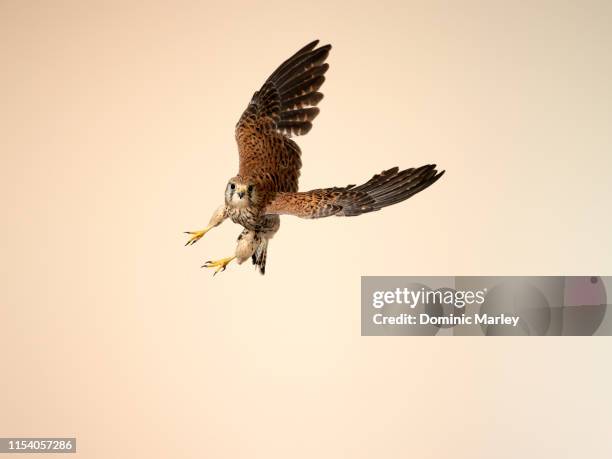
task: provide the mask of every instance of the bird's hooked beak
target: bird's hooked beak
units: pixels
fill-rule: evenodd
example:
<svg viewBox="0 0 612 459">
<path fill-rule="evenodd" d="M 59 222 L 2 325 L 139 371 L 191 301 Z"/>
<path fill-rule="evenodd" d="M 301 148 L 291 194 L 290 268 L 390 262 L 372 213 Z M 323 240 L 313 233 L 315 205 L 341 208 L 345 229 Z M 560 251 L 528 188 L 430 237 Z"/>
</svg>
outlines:
<svg viewBox="0 0 612 459">
<path fill-rule="evenodd" d="M 237 193 L 240 199 L 242 199 L 244 197 L 245 193 L 244 191 L 240 191 Z"/>
</svg>

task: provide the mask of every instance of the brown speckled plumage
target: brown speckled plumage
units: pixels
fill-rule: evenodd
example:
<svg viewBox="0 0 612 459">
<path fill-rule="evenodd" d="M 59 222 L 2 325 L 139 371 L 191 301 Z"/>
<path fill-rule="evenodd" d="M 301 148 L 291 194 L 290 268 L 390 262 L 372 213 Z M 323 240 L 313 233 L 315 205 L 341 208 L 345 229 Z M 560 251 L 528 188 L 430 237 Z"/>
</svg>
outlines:
<svg viewBox="0 0 612 459">
<path fill-rule="evenodd" d="M 436 171 L 435 164 L 400 171 L 397 167 L 383 171 L 360 186 L 352 185 L 298 192 L 298 182 L 301 166 L 301 153 L 298 145 L 289 137 L 307 134 L 312 127 L 312 122 L 319 113 L 317 106 L 324 96 L 319 90 L 323 84 L 329 65 L 325 63 L 332 45 L 318 46 L 318 41 L 313 41 L 301 49 L 279 66 L 253 96 L 237 124 L 235 133 L 239 152 L 239 172 L 227 184 L 225 206 L 216 211 L 207 229 L 202 232 L 191 232 L 194 236 L 188 243 L 196 242 L 206 231 L 228 218 L 245 228 L 239 239 L 235 257 L 239 264 L 250 257 L 264 274 L 268 242 L 278 230 L 280 223 L 279 215 L 293 215 L 304 218 L 318 218 L 330 216 L 354 216 L 378 210 L 405 200 L 436 182 L 445 173 Z M 205 266 L 220 266 L 224 269 L 229 261 L 225 259 Z"/>
<path fill-rule="evenodd" d="M 306 134 L 312 127 L 312 121 L 320 112 L 316 106 L 324 96 L 318 90 L 325 80 L 324 74 L 330 66 L 324 63 L 332 46 L 328 45 L 316 49 L 317 40 L 304 47 L 282 64 L 253 96 L 236 127 L 236 137 L 240 154 L 239 176 L 244 179 L 253 178 L 265 189 L 271 191 L 297 191 L 301 163 L 299 146 L 288 137 Z"/>
<path fill-rule="evenodd" d="M 381 172 L 364 184 L 359 186 L 351 185 L 347 186 L 313 190 L 305 192 L 293 192 L 277 193 L 265 210 L 265 214 L 290 214 L 305 218 L 320 218 L 330 216 L 355 216 L 378 210 L 382 208 L 402 201 L 431 185 L 444 174 L 436 172 L 435 165 L 426 165 L 415 169 L 408 169 L 400 172 L 397 167 Z"/>
</svg>

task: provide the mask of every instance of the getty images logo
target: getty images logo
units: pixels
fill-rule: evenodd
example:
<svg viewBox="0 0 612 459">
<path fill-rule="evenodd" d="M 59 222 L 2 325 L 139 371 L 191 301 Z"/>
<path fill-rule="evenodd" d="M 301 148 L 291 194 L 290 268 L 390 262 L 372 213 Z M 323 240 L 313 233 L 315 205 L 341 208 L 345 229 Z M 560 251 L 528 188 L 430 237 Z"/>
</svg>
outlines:
<svg viewBox="0 0 612 459">
<path fill-rule="evenodd" d="M 419 290 L 410 289 L 406 287 L 402 288 L 397 287 L 395 290 L 377 291 L 373 292 L 372 297 L 372 307 L 379 309 L 388 304 L 402 304 L 414 309 L 419 304 L 438 304 L 453 305 L 458 308 L 462 308 L 466 306 L 475 304 L 480 305 L 484 304 L 487 288 L 473 291 L 469 290 L 452 290 L 438 291 L 427 290 L 423 287 Z"/>
</svg>

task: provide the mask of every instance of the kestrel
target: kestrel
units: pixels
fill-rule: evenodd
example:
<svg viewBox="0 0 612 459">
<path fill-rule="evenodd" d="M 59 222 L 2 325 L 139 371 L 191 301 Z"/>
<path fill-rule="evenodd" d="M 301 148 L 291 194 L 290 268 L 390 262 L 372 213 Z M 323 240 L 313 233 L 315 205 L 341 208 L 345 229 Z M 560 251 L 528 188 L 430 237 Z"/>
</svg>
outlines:
<svg viewBox="0 0 612 459">
<path fill-rule="evenodd" d="M 308 133 L 319 110 L 316 106 L 324 96 L 318 91 L 324 82 L 329 65 L 325 63 L 332 45 L 318 46 L 318 40 L 303 47 L 278 67 L 254 95 L 238 122 L 235 131 L 239 154 L 239 173 L 228 181 L 225 191 L 225 201 L 214 213 L 206 229 L 186 233 L 192 235 L 186 245 L 194 244 L 211 229 L 219 225 L 228 218 L 244 228 L 239 238 L 234 256 L 204 263 L 203 267 L 216 268 L 214 274 L 224 270 L 234 258 L 239 265 L 250 258 L 261 274 L 265 273 L 268 242 L 280 228 L 280 214 L 312 219 L 333 216 L 355 216 L 374 211 L 405 200 L 436 182 L 445 172 L 437 172 L 435 163 L 401 171 L 396 167 L 381 172 L 362 185 L 352 185 L 297 192 L 301 165 L 301 152 L 298 146 L 290 137 Z"/>
</svg>

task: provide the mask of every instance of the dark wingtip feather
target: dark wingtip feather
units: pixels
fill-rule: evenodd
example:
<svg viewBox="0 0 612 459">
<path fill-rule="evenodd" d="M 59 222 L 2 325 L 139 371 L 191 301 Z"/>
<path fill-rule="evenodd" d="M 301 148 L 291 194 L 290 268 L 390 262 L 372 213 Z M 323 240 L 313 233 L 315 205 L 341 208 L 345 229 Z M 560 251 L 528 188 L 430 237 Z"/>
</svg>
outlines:
<svg viewBox="0 0 612 459">
<path fill-rule="evenodd" d="M 342 211 L 337 215 L 353 216 L 378 210 L 403 201 L 427 188 L 437 181 L 445 173 L 436 171 L 436 164 L 429 164 L 418 167 L 399 171 L 399 168 L 395 167 L 381 172 L 364 184 L 355 188 L 346 188 L 347 200 L 342 203 Z"/>
<path fill-rule="evenodd" d="M 277 130 L 289 136 L 306 134 L 312 127 L 311 121 L 318 114 L 318 110 L 312 109 L 323 99 L 323 94 L 318 91 L 325 81 L 324 75 L 330 67 L 325 61 L 331 49 L 329 44 L 317 48 L 320 40 L 313 40 L 295 53 L 281 64 L 270 76 L 260 90 L 253 96 L 249 109 L 257 116 L 269 116 L 275 120 Z"/>
<path fill-rule="evenodd" d="M 314 39 L 314 40 L 310 42 L 295 53 L 294 55 L 300 54 L 306 51 L 310 51 L 316 47 L 319 44 L 320 40 L 318 39 Z"/>
</svg>

